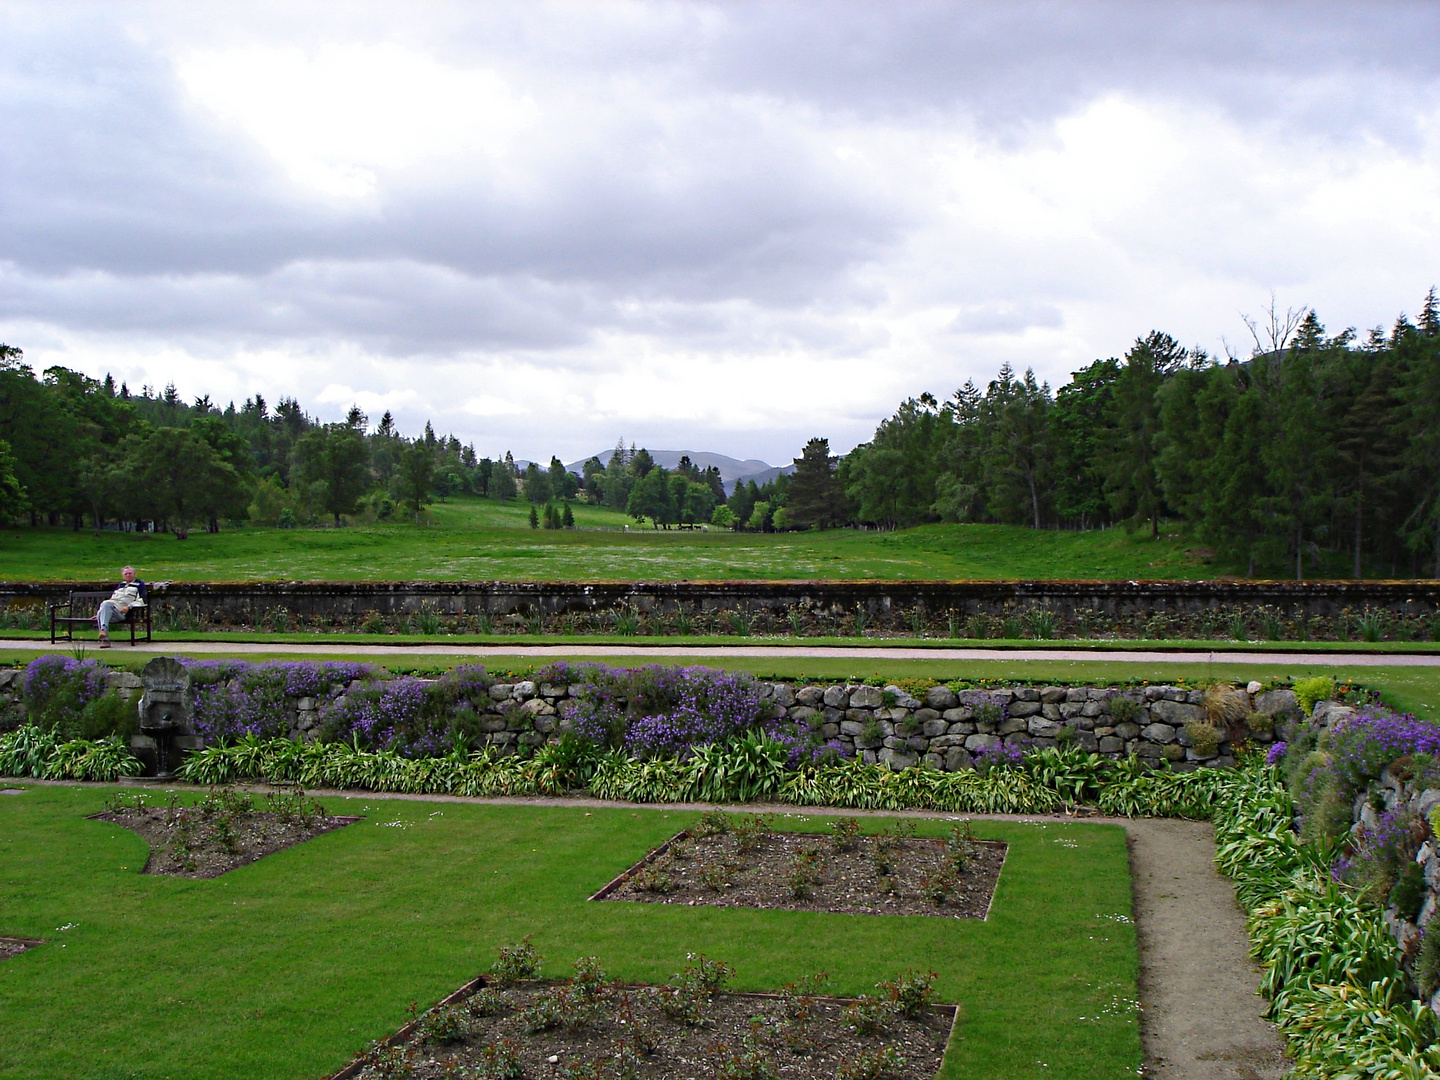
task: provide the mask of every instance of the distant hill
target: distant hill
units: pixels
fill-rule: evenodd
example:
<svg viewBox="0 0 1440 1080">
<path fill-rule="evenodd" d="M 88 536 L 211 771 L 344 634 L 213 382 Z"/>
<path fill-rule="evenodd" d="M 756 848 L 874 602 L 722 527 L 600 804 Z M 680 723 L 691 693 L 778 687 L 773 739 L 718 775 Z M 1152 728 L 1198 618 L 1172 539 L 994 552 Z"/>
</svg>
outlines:
<svg viewBox="0 0 1440 1080">
<path fill-rule="evenodd" d="M 787 474 L 793 471 L 793 465 L 774 467 L 759 459 L 738 460 L 718 453 L 678 450 L 649 450 L 651 456 L 657 464 L 674 470 L 682 457 L 688 456 L 693 463 L 702 469 L 713 466 L 718 469 L 727 492 L 733 492 L 736 481 L 754 480 L 759 484 L 783 472 Z M 588 456 L 566 466 L 572 473 L 582 474 L 584 461 L 590 460 Z M 614 451 L 612 447 L 593 455 L 603 463 L 608 463 Z"/>
</svg>

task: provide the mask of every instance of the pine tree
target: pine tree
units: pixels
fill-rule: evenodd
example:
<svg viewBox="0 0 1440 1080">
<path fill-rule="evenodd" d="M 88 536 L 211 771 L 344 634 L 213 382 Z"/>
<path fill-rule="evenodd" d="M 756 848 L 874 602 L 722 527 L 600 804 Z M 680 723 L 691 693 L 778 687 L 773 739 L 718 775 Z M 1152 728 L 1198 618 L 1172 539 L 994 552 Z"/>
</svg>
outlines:
<svg viewBox="0 0 1440 1080">
<path fill-rule="evenodd" d="M 529 527 L 532 529 L 538 529 L 540 524 L 535 504 L 531 503 L 529 513 Z"/>
<path fill-rule="evenodd" d="M 562 527 L 566 529 L 571 529 L 575 527 L 575 518 L 569 501 L 566 501 L 564 505 L 563 514 L 561 522 Z"/>
</svg>

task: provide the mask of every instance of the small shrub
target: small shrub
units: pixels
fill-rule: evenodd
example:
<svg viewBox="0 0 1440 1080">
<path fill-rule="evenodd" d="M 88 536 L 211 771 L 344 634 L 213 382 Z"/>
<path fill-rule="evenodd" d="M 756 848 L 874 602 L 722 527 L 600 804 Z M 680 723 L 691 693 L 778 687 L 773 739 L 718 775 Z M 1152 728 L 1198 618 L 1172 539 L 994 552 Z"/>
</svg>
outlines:
<svg viewBox="0 0 1440 1080">
<path fill-rule="evenodd" d="M 466 1038 L 469 1028 L 469 1010 L 459 1005 L 445 1005 L 437 1008 L 428 1013 L 422 1022 L 419 1031 L 421 1038 L 428 1041 L 443 1044 L 459 1043 Z"/>
<path fill-rule="evenodd" d="M 975 842 L 970 822 L 966 820 L 954 826 L 946 839 L 946 849 L 950 864 L 956 874 L 964 874 L 974 853 Z"/>
<path fill-rule="evenodd" d="M 737 849 L 741 854 L 748 854 L 756 850 L 771 833 L 770 818 L 765 815 L 751 814 L 742 818 L 731 827 L 736 839 Z"/>
<path fill-rule="evenodd" d="M 875 836 L 875 844 L 882 850 L 893 852 L 901 850 L 907 842 L 914 838 L 916 830 L 914 824 L 907 821 L 900 821 Z"/>
<path fill-rule="evenodd" d="M 634 879 L 635 886 L 641 891 L 664 895 L 672 891 L 675 887 L 675 883 L 668 873 L 658 864 L 652 863 L 637 874 Z"/>
<path fill-rule="evenodd" d="M 1038 640 L 1045 640 L 1054 638 L 1058 622 L 1054 612 L 1044 608 L 1037 608 L 1027 613 L 1024 620 L 1026 628 L 1032 637 Z"/>
<path fill-rule="evenodd" d="M 1415 964 L 1415 976 L 1421 997 L 1427 1000 L 1440 991 L 1440 921 L 1433 922 L 1426 928 Z"/>
<path fill-rule="evenodd" d="M 698 870 L 699 876 L 703 885 L 715 892 L 719 892 L 726 888 L 730 885 L 730 868 L 720 862 L 707 862 L 699 865 Z"/>
<path fill-rule="evenodd" d="M 854 818 L 843 818 L 831 822 L 829 827 L 831 831 L 830 842 L 833 850 L 837 852 L 848 852 L 856 850 L 859 845 L 861 832 L 861 826 L 859 820 Z"/>
<path fill-rule="evenodd" d="M 1201 758 L 1213 757 L 1217 753 L 1222 734 L 1209 722 L 1205 720 L 1192 720 L 1186 722 L 1185 729 L 1196 755 Z"/>
<path fill-rule="evenodd" d="M 864 1049 L 844 1064 L 838 1075 L 838 1080 L 881 1080 L 885 1077 L 896 1073 L 904 1067 L 904 1058 L 895 1047 L 887 1045 Z"/>
<path fill-rule="evenodd" d="M 949 901 L 959 891 L 959 881 L 954 869 L 948 866 L 922 876 L 919 886 L 919 890 L 922 896 L 938 907 Z"/>
<path fill-rule="evenodd" d="M 730 817 L 722 811 L 717 809 L 707 811 L 692 828 L 692 835 L 698 838 L 705 838 L 721 836 L 729 832 L 730 828 Z"/>
<path fill-rule="evenodd" d="M 496 1015 L 508 1008 L 508 1003 L 503 992 L 493 987 L 487 987 L 482 988 L 465 1001 L 465 1005 L 471 1016 L 476 1017 L 483 1017 Z"/>
<path fill-rule="evenodd" d="M 1330 700 L 1335 697 L 1336 687 L 1333 677 L 1325 674 L 1296 680 L 1292 688 L 1302 713 L 1306 718 L 1312 715 L 1315 704 L 1322 700 Z"/>
<path fill-rule="evenodd" d="M 1399 916 L 1412 922 L 1417 919 L 1425 898 L 1425 881 L 1423 871 L 1420 866 L 1412 861 L 1401 870 L 1398 878 L 1389 892 L 1387 900 L 1389 905 L 1397 908 Z"/>
<path fill-rule="evenodd" d="M 938 976 L 936 972 L 907 971 L 894 979 L 877 984 L 877 988 L 893 1002 L 896 1010 L 901 1016 L 914 1017 L 930 1005 L 933 995 L 933 985 Z"/>
<path fill-rule="evenodd" d="M 369 1075 L 377 1080 L 403 1080 L 414 1075 L 415 1049 L 376 1044 L 366 1055 L 364 1060 L 369 1070 Z"/>
<path fill-rule="evenodd" d="M 521 1080 L 524 1074 L 520 1045 L 508 1039 L 500 1038 L 481 1047 L 476 1075 L 477 1080 Z"/>
<path fill-rule="evenodd" d="M 1249 712 L 1245 719 L 1246 725 L 1251 732 L 1263 736 L 1268 736 L 1274 733 L 1274 720 L 1273 716 L 1256 712 Z"/>
<path fill-rule="evenodd" d="M 1367 608 L 1356 621 L 1356 627 L 1360 634 L 1363 641 L 1370 642 L 1378 642 L 1383 640 L 1389 627 L 1389 618 L 1387 613 L 1381 610 Z"/>
<path fill-rule="evenodd" d="M 1111 698 L 1109 702 L 1109 711 L 1112 718 L 1118 723 L 1128 723 L 1135 722 L 1141 714 L 1141 705 L 1133 699 L 1122 695 Z"/>
<path fill-rule="evenodd" d="M 813 888 L 821 882 L 820 868 L 818 855 L 801 853 L 794 858 L 785 880 L 790 896 L 795 899 L 800 900 L 807 898 Z"/>
<path fill-rule="evenodd" d="M 983 615 L 972 615 L 966 620 L 965 627 L 966 635 L 973 639 L 982 640 L 986 638 L 989 626 L 989 619 Z"/>
<path fill-rule="evenodd" d="M 540 961 L 544 958 L 539 955 L 531 942 L 531 938 L 528 934 L 521 942 L 499 948 L 497 959 L 492 965 L 490 970 L 497 985 L 506 986 L 520 980 L 533 979 L 538 976 Z"/>
<path fill-rule="evenodd" d="M 844 1015 L 846 1023 L 861 1035 L 877 1035 L 885 1030 L 898 1013 L 896 1003 L 888 996 L 879 996 L 867 994 L 860 996 L 845 1009 Z"/>
</svg>

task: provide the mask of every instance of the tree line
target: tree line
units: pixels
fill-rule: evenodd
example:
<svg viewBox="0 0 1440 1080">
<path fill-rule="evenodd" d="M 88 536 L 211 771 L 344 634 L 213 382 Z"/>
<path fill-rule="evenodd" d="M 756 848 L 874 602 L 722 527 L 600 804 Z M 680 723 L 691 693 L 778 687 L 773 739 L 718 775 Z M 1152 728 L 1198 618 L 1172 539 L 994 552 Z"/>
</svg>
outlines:
<svg viewBox="0 0 1440 1080">
<path fill-rule="evenodd" d="M 1313 310 L 1269 312 L 1262 322 L 1248 320 L 1255 345 L 1249 357 L 1221 362 L 1156 330 L 1137 340 L 1124 357 L 1093 361 L 1054 393 L 1030 371 L 1018 376 L 1007 364 L 983 391 L 969 381 L 943 403 L 929 393 L 906 401 L 835 468 L 850 520 L 891 528 L 929 521 L 986 521 L 1046 528 L 1095 528 L 1124 522 L 1147 527 L 1158 538 L 1161 519 L 1182 519 L 1223 558 L 1247 565 L 1287 565 L 1298 579 L 1320 551 L 1345 552 L 1358 578 L 1368 563 L 1391 574 L 1440 574 L 1440 305 L 1432 288 L 1415 323 L 1402 314 L 1388 332 L 1378 327 L 1362 337 L 1352 328 L 1330 335 Z"/>
<path fill-rule="evenodd" d="M 147 387 L 135 394 L 108 375 L 101 381 L 56 365 L 37 375 L 16 347 L 0 345 L 0 523 L 67 524 L 76 529 L 158 527 L 184 539 L 197 524 L 211 531 L 246 522 L 280 527 L 408 518 L 415 521 L 432 501 L 465 494 L 504 501 L 529 500 L 533 527 L 572 528 L 574 500 L 610 507 L 660 528 L 710 523 L 728 499 L 717 468 L 700 469 L 684 457 L 673 471 L 657 465 L 647 450 L 619 443 L 606 464 L 592 456 L 577 476 L 553 455 L 547 467 L 531 461 L 522 468 L 508 451 L 501 459 L 482 457 L 454 436 L 438 436 L 427 421 L 422 436 L 402 436 L 388 410 L 374 427 L 357 406 L 340 423 L 321 423 L 291 398 L 281 398 L 272 409 L 261 393 L 222 409 L 205 396 L 186 403 L 172 384 L 158 393 Z M 770 509 L 784 501 L 775 481 L 761 487 L 752 482 L 738 491 L 720 520 L 735 527 L 773 528 Z"/>
</svg>

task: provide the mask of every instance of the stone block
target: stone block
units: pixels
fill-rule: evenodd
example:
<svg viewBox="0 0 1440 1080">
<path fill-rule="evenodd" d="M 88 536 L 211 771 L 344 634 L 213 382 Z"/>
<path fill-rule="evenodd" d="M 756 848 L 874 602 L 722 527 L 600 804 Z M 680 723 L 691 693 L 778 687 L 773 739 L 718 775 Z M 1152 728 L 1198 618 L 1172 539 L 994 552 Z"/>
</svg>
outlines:
<svg viewBox="0 0 1440 1080">
<path fill-rule="evenodd" d="M 826 723 L 839 723 L 845 716 L 845 712 L 837 708 L 827 706 L 822 709 L 822 717 Z"/>
<path fill-rule="evenodd" d="M 1058 706 L 1059 714 L 1062 718 L 1069 719 L 1081 715 L 1085 705 L 1084 703 L 1067 701 Z"/>
<path fill-rule="evenodd" d="M 1183 761 L 1187 752 L 1184 748 L 1172 743 L 1161 747 L 1161 756 L 1167 760 L 1172 762 Z"/>
<path fill-rule="evenodd" d="M 1135 740 L 1131 746 L 1131 752 L 1138 757 L 1157 760 L 1163 756 L 1162 747 L 1158 744 L 1141 740 Z M 1183 757 L 1183 749 L 1178 748 L 1180 752 Z"/>
<path fill-rule="evenodd" d="M 827 739 L 832 739 L 840 736 L 840 725 L 836 724 L 821 724 L 820 729 L 821 735 Z"/>
<path fill-rule="evenodd" d="M 1098 738 L 1098 752 L 1105 754 L 1121 754 L 1124 750 L 1124 740 L 1112 735 L 1109 735 Z"/>
<path fill-rule="evenodd" d="M 108 671 L 105 677 L 106 687 L 110 689 L 125 690 L 139 689 L 144 685 L 138 674 L 127 671 Z M 20 674 L 19 670 L 11 669 L 0 673 L 0 687 L 8 685 L 12 679 Z"/>
<path fill-rule="evenodd" d="M 1114 726 L 1102 726 L 1098 725 L 1093 729 L 1097 737 L 1111 736 L 1116 734 Z"/>
<path fill-rule="evenodd" d="M 1141 692 L 1144 701 L 1149 702 L 1153 702 L 1162 699 L 1167 688 L 1165 686 L 1145 686 Z"/>
<path fill-rule="evenodd" d="M 1058 721 L 1064 719 L 1063 715 L 1060 711 L 1061 706 L 1056 704 L 1042 704 L 1041 715 L 1047 719 Z"/>
<path fill-rule="evenodd" d="M 1156 702 L 1151 707 L 1151 714 L 1154 719 L 1168 725 L 1180 726 L 1188 722 L 1201 720 L 1204 716 L 1204 710 L 1196 705 L 1176 702 L 1167 698 Z"/>
<path fill-rule="evenodd" d="M 813 707 L 801 705 L 795 705 L 789 709 L 788 715 L 792 719 L 799 723 L 808 723 L 811 719 L 821 715 Z"/>
<path fill-rule="evenodd" d="M 1014 733 L 1004 737 L 1003 742 L 1009 746 L 1026 746 L 1039 741 L 1025 733 Z M 1053 739 L 1048 741 L 1053 743 Z"/>
<path fill-rule="evenodd" d="M 1081 707 L 1081 715 L 1090 718 L 1098 718 L 1104 714 L 1104 709 L 1102 703 L 1098 701 L 1088 701 Z"/>
<path fill-rule="evenodd" d="M 925 705 L 930 708 L 942 711 L 954 708 L 958 704 L 958 699 L 955 693 L 947 687 L 942 685 L 938 685 L 929 688 L 925 695 Z"/>
<path fill-rule="evenodd" d="M 970 767 L 973 762 L 971 755 L 961 747 L 950 747 L 945 751 L 944 760 L 944 767 L 946 771 L 958 771 Z"/>
<path fill-rule="evenodd" d="M 796 700 L 801 704 L 812 707 L 818 707 L 823 703 L 825 688 L 811 685 L 803 688 L 796 692 Z"/>
<path fill-rule="evenodd" d="M 514 684 L 512 692 L 512 697 L 516 700 L 526 701 L 532 698 L 536 695 L 537 689 L 536 684 L 532 681 L 525 680 Z"/>
<path fill-rule="evenodd" d="M 1016 701 L 1009 706 L 1008 713 L 1009 717 L 1027 717 L 1040 714 L 1042 705 L 1037 701 Z"/>
<path fill-rule="evenodd" d="M 838 725 L 839 731 L 845 735 L 854 736 L 860 735 L 864 729 L 865 725 L 861 722 L 847 719 Z"/>
<path fill-rule="evenodd" d="M 954 722 L 948 724 L 948 732 L 951 734 L 960 734 L 967 735 L 975 733 L 976 727 L 975 723 L 964 721 Z"/>
<path fill-rule="evenodd" d="M 548 734 L 554 731 L 556 726 L 556 718 L 552 715 L 543 715 L 535 717 L 534 724 L 534 730 L 541 733 Z"/>
<path fill-rule="evenodd" d="M 879 708 L 883 703 L 883 695 L 881 689 L 871 686 L 861 686 L 856 688 L 849 698 L 849 704 L 851 708 Z M 829 692 L 827 691 L 826 700 L 829 705 Z"/>
<path fill-rule="evenodd" d="M 1254 703 L 1254 711 L 1268 716 L 1299 712 L 1298 702 L 1293 692 L 1288 689 L 1278 689 L 1255 694 Z"/>
<path fill-rule="evenodd" d="M 489 689 L 489 694 L 492 699 L 496 701 L 506 700 L 512 698 L 513 684 L 495 683 Z"/>
<path fill-rule="evenodd" d="M 555 714 L 555 708 L 540 697 L 532 697 L 524 702 L 517 711 L 521 714 L 532 718 L 543 715 L 551 715 Z"/>
<path fill-rule="evenodd" d="M 1173 726 L 1162 723 L 1151 723 L 1141 730 L 1141 737 L 1149 742 L 1157 744 L 1168 744 L 1174 742 L 1176 738 L 1176 730 Z"/>
<path fill-rule="evenodd" d="M 936 710 L 927 707 L 923 707 L 915 710 L 913 714 L 916 721 L 922 724 L 934 720 L 940 719 L 940 713 Z"/>
<path fill-rule="evenodd" d="M 796 695 L 794 689 L 788 684 L 778 683 L 773 686 L 773 701 L 782 708 L 788 708 L 796 704 Z"/>
<path fill-rule="evenodd" d="M 878 752 L 877 761 L 888 765 L 892 770 L 897 771 L 912 767 L 918 763 L 918 756 L 914 753 L 895 748 L 886 747 Z"/>
<path fill-rule="evenodd" d="M 930 745 L 932 749 L 945 749 L 964 745 L 966 736 L 959 734 L 945 734 L 931 738 Z"/>
<path fill-rule="evenodd" d="M 1038 738 L 1055 738 L 1066 727 L 1062 722 L 1039 717 L 1029 719 L 1028 728 L 1029 734 Z"/>
<path fill-rule="evenodd" d="M 1141 728 L 1137 723 L 1127 721 L 1115 725 L 1115 734 L 1120 737 L 1128 741 L 1139 738 Z"/>
<path fill-rule="evenodd" d="M 1015 700 L 1023 702 L 1039 704 L 1040 700 L 1040 693 L 1038 689 L 1029 687 L 1021 687 L 1012 691 Z"/>
<path fill-rule="evenodd" d="M 1007 735 L 1016 732 L 1028 731 L 1029 723 L 1028 718 L 1022 717 L 1010 717 L 1000 722 L 997 729 L 999 735 Z"/>
<path fill-rule="evenodd" d="M 897 706 L 912 710 L 921 707 L 922 703 L 907 692 L 892 683 L 884 688 L 885 693 L 893 695 Z"/>
<path fill-rule="evenodd" d="M 823 693 L 823 701 L 826 706 L 834 708 L 844 708 L 849 704 L 850 696 L 844 687 L 838 686 L 832 686 L 825 689 Z M 879 705 L 879 695 L 876 691 L 876 704 Z"/>
<path fill-rule="evenodd" d="M 1431 811 L 1440 805 L 1440 790 L 1432 788 L 1426 788 L 1419 793 L 1414 802 L 1415 811 L 1422 816 L 1428 818 Z"/>
<path fill-rule="evenodd" d="M 1076 746 L 1088 753 L 1095 753 L 1098 749 L 1098 741 L 1092 732 L 1088 731 L 1078 731 L 1074 741 Z"/>
<path fill-rule="evenodd" d="M 1040 699 L 1043 704 L 1056 704 L 1066 701 L 1067 689 L 1063 687 L 1052 686 L 1046 687 L 1040 689 Z"/>
<path fill-rule="evenodd" d="M 952 723 L 971 721 L 974 716 L 973 710 L 968 707 L 957 707 L 944 710 L 942 717 L 948 722 Z"/>
<path fill-rule="evenodd" d="M 1088 700 L 1089 689 L 1085 688 L 1073 688 L 1066 689 L 1065 702 L 1082 703 Z"/>
<path fill-rule="evenodd" d="M 481 719 L 480 724 L 481 731 L 487 733 L 492 733 L 504 731 L 506 726 L 506 722 L 503 718 L 497 717 L 487 716 Z"/>
<path fill-rule="evenodd" d="M 993 749 L 1001 746 L 1001 739 L 995 735 L 985 734 L 975 734 L 967 737 L 964 745 L 966 749 L 972 752 L 976 752 L 987 749 Z"/>
<path fill-rule="evenodd" d="M 1341 720 L 1348 719 L 1356 714 L 1356 709 L 1331 701 L 1319 701 L 1315 705 L 1312 717 L 1317 725 L 1329 727 Z"/>
<path fill-rule="evenodd" d="M 947 733 L 948 727 L 947 723 L 943 720 L 937 718 L 924 721 L 921 725 L 921 732 L 927 737 L 935 738 L 933 737 L 943 736 Z"/>
</svg>

